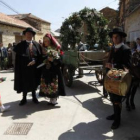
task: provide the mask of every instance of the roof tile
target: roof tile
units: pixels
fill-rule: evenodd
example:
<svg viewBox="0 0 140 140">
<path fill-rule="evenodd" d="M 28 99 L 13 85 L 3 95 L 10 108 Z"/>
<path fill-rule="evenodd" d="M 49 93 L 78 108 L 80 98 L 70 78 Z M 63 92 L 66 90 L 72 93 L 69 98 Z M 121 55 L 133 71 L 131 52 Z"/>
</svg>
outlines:
<svg viewBox="0 0 140 140">
<path fill-rule="evenodd" d="M 19 27 L 24 28 L 30 27 L 37 31 L 37 29 L 36 29 L 29 24 L 22 20 L 21 20 L 14 18 L 2 13 L 0 13 L 0 23 L 8 24 L 11 25 Z"/>
</svg>

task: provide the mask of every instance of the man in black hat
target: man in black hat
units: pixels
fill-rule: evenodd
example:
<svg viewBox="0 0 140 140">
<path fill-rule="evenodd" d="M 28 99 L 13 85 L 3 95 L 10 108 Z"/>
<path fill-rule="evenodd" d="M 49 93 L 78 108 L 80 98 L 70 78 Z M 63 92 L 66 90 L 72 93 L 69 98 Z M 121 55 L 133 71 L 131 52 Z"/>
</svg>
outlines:
<svg viewBox="0 0 140 140">
<path fill-rule="evenodd" d="M 121 28 L 114 28 L 112 32 L 109 33 L 109 35 L 112 40 L 114 45 L 111 49 L 110 55 L 107 65 L 106 63 L 106 68 L 110 69 L 112 68 L 123 69 L 127 68 L 128 70 L 130 67 L 131 51 L 128 46 L 126 46 L 123 42 L 125 37 L 127 36 L 126 33 L 123 32 Z M 113 125 L 112 123 L 111 129 L 116 129 L 120 126 L 121 118 L 122 101 L 122 96 L 117 95 L 112 93 L 109 93 L 111 101 L 113 105 L 114 112 L 113 115 L 107 117 L 106 119 L 109 120 L 114 120 Z"/>
<path fill-rule="evenodd" d="M 14 90 L 16 90 L 18 94 L 19 93 L 23 92 L 23 97 L 19 104 L 19 105 L 23 105 L 27 103 L 26 96 L 27 96 L 27 92 L 32 92 L 32 101 L 37 104 L 38 104 L 38 101 L 36 97 L 36 92 L 35 92 L 37 88 L 40 83 L 40 79 L 41 73 L 39 69 L 37 69 L 37 66 L 40 64 L 41 60 L 41 48 L 40 44 L 32 40 L 36 33 L 32 28 L 27 28 L 27 29 L 23 31 L 23 35 L 25 35 L 25 39 L 26 40 L 22 41 L 14 47 L 14 51 L 16 52 L 15 67 L 15 75 L 14 86 Z"/>
</svg>

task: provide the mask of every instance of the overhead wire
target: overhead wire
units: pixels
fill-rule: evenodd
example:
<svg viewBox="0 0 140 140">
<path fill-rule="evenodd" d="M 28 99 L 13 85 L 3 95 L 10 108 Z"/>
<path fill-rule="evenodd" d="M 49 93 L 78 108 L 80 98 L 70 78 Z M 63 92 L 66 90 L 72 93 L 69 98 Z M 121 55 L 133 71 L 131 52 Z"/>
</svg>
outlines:
<svg viewBox="0 0 140 140">
<path fill-rule="evenodd" d="M 108 6 L 113 3 L 116 2 L 117 0 L 113 0 L 113 1 L 107 4 L 107 6 Z M 105 8 L 106 6 L 102 6 L 102 7 L 100 7 L 99 9 L 102 9 Z M 118 1 L 120 1 L 118 0 Z"/>
<path fill-rule="evenodd" d="M 13 8 L 8 4 L 1 0 L 0 0 L 1 4 L 3 4 L 4 7 L 6 7 L 16 13 L 19 14 L 19 12 Z"/>
<path fill-rule="evenodd" d="M 1 3 L 0 4 L 0 5 L 7 9 L 9 9 L 9 8 Z"/>
</svg>

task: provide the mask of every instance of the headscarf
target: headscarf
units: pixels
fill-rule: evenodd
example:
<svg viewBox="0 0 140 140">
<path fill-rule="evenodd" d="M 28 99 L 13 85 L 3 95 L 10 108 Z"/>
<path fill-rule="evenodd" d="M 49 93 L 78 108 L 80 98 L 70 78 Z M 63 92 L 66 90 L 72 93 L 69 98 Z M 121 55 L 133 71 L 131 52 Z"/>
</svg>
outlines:
<svg viewBox="0 0 140 140">
<path fill-rule="evenodd" d="M 61 47 L 61 46 L 58 42 L 51 34 L 47 33 L 44 37 L 48 37 L 50 40 L 52 44 L 53 45 L 58 49 L 62 48 Z"/>
</svg>

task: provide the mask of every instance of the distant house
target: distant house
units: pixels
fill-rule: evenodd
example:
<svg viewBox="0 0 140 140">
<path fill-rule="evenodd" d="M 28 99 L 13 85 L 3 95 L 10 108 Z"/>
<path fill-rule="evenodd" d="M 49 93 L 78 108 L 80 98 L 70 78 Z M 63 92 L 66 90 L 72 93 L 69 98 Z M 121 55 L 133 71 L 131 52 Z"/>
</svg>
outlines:
<svg viewBox="0 0 140 140">
<path fill-rule="evenodd" d="M 102 14 L 103 12 L 103 16 L 109 21 L 108 27 L 111 29 L 112 29 L 117 26 L 118 26 L 118 11 L 108 7 L 106 7 L 101 10 L 100 11 Z"/>
<path fill-rule="evenodd" d="M 120 0 L 119 7 L 119 19 L 120 19 L 119 21 L 120 25 L 124 30 L 127 34 L 127 41 L 135 41 L 137 37 L 140 37 L 140 0 Z"/>
<path fill-rule="evenodd" d="M 50 33 L 50 25 L 52 24 L 35 16 L 31 14 L 27 14 L 11 15 L 6 15 L 2 13 L 0 13 L 0 42 L 1 40 L 4 44 L 4 46 L 6 46 L 10 43 L 16 42 L 17 43 L 24 39 L 24 37 L 22 33 L 27 27 L 31 27 L 36 31 L 36 35 L 34 39 L 34 40 L 38 41 L 43 39 L 44 34 L 49 33 Z"/>
<path fill-rule="evenodd" d="M 58 29 L 56 30 L 54 31 L 60 33 L 60 29 Z"/>
<path fill-rule="evenodd" d="M 55 31 L 51 31 L 51 35 L 55 37 L 60 44 L 60 33 Z"/>
</svg>

